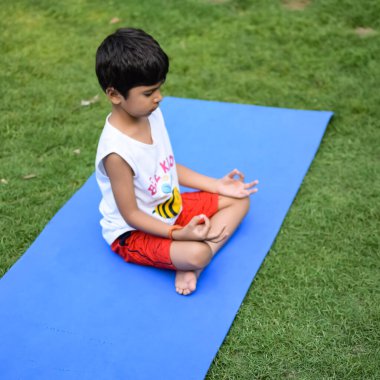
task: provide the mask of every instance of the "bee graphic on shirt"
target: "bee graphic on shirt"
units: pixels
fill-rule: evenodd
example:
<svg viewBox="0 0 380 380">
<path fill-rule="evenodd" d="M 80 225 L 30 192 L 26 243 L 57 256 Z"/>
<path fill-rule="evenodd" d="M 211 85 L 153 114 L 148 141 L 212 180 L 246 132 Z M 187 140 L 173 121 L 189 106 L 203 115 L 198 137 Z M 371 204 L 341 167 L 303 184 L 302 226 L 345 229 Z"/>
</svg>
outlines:
<svg viewBox="0 0 380 380">
<path fill-rule="evenodd" d="M 166 219 L 170 219 L 173 218 L 179 214 L 181 210 L 182 204 L 182 199 L 178 188 L 176 187 L 175 186 L 172 192 L 172 195 L 168 200 L 163 203 L 156 206 L 154 211 L 152 212 L 158 214 L 162 217 Z"/>
</svg>

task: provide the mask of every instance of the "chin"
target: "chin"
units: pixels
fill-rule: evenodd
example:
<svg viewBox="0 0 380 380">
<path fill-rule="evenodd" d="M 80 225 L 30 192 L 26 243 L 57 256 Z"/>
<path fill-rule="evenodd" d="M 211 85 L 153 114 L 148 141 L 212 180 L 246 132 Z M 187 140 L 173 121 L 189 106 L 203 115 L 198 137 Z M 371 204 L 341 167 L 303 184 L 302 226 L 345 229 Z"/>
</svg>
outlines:
<svg viewBox="0 0 380 380">
<path fill-rule="evenodd" d="M 152 109 L 154 110 L 150 110 L 145 116 L 149 116 L 157 109 Z"/>
</svg>

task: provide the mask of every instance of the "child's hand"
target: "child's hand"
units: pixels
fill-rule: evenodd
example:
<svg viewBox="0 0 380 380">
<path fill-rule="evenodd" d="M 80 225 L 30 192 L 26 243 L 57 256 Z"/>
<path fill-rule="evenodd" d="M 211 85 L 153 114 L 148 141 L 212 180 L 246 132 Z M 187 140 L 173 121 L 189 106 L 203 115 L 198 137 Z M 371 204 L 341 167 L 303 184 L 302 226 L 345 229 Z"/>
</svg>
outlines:
<svg viewBox="0 0 380 380">
<path fill-rule="evenodd" d="M 173 236 L 172 234 L 174 240 L 191 241 L 210 241 L 216 243 L 222 241 L 228 237 L 225 226 L 219 231 L 211 231 L 211 224 L 209 218 L 204 215 L 199 215 L 194 217 L 187 225 L 181 229 L 173 231 Z"/>
<path fill-rule="evenodd" d="M 239 170 L 235 169 L 234 170 L 221 179 L 217 180 L 216 186 L 216 190 L 218 194 L 227 196 L 235 198 L 245 198 L 258 191 L 258 189 L 254 187 L 258 184 L 258 180 L 253 181 L 249 183 L 244 183 L 244 175 Z M 240 178 L 236 179 L 233 177 L 237 176 Z"/>
</svg>

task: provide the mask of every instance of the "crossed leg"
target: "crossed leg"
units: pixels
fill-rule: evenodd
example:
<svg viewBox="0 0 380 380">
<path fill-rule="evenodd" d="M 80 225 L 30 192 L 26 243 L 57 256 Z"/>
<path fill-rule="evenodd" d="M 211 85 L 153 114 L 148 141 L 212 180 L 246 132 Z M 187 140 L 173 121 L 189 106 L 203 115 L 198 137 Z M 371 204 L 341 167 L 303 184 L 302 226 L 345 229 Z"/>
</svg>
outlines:
<svg viewBox="0 0 380 380">
<path fill-rule="evenodd" d="M 209 263 L 213 257 L 225 243 L 227 239 L 217 243 L 209 242 L 187 241 L 173 241 L 170 248 L 170 254 L 172 262 L 177 269 L 175 284 L 177 293 L 184 295 L 188 295 L 195 291 L 198 278 L 201 272 Z M 211 233 L 220 231 L 225 225 L 228 236 L 231 236 L 243 219 L 249 209 L 249 198 L 238 199 L 223 196 L 219 196 L 218 201 L 218 211 L 210 218 L 211 224 Z"/>
</svg>

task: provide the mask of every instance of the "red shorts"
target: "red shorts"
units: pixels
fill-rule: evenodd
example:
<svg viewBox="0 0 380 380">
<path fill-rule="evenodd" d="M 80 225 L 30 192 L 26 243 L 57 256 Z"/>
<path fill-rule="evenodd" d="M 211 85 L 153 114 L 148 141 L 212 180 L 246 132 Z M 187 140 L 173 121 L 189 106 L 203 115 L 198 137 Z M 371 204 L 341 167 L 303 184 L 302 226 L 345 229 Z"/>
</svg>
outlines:
<svg viewBox="0 0 380 380">
<path fill-rule="evenodd" d="M 112 250 L 124 258 L 125 261 L 143 265 L 152 266 L 160 268 L 176 270 L 170 258 L 170 247 L 172 240 L 165 238 L 151 235 L 141 231 L 132 231 L 121 236 L 114 241 L 111 246 Z M 202 192 L 181 193 L 183 209 L 176 221 L 176 225 L 186 226 L 194 216 L 201 214 L 210 217 L 216 213 L 218 209 L 218 194 Z"/>
</svg>

